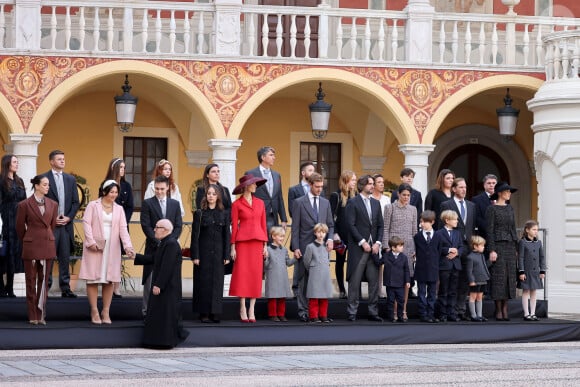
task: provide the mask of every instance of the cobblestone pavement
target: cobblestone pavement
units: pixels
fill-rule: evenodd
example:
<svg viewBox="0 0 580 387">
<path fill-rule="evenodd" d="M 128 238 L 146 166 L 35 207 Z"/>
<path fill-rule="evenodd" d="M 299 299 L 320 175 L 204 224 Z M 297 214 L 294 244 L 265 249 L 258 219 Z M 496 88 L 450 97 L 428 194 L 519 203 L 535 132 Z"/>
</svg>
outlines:
<svg viewBox="0 0 580 387">
<path fill-rule="evenodd" d="M 440 345 L 392 346 L 279 347 L 225 348 L 179 348 L 169 351 L 154 351 L 142 349 L 120 349 L 31 351 L 4 351 L 0 353 L 0 384 L 24 386 L 72 386 L 87 385 L 110 386 L 153 386 L 304 386 L 450 385 L 487 386 L 491 385 L 528 386 L 544 386 L 549 383 L 555 386 L 577 386 L 580 375 L 580 343 L 544 343 L 536 344 Z"/>
</svg>

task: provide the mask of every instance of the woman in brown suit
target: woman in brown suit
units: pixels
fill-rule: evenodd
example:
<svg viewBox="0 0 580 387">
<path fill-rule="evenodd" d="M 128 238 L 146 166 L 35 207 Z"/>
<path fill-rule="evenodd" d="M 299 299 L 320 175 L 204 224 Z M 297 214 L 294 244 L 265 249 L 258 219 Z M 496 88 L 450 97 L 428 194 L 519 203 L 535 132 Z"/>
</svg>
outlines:
<svg viewBox="0 0 580 387">
<path fill-rule="evenodd" d="M 22 257 L 24 264 L 26 287 L 26 295 L 29 320 L 30 324 L 37 325 L 37 324 L 46 325 L 45 318 L 45 309 L 48 290 L 48 271 L 51 266 L 49 261 L 56 257 L 55 237 L 53 232 L 56 226 L 56 220 L 58 212 L 58 204 L 45 196 L 49 189 L 49 181 L 47 177 L 38 174 L 31 181 L 34 193 L 27 199 L 22 201 L 18 204 L 16 224 L 16 231 L 19 238 L 22 242 Z"/>
</svg>

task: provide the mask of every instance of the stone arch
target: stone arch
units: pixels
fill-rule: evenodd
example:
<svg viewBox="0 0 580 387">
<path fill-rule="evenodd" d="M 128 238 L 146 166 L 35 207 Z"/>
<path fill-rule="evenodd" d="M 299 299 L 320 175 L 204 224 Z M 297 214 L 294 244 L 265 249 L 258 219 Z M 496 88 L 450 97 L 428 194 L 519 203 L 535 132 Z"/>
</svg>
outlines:
<svg viewBox="0 0 580 387">
<path fill-rule="evenodd" d="M 369 109 L 379 116 L 389 128 L 399 143 L 418 143 L 418 137 L 413 124 L 408 115 L 399 103 L 387 90 L 368 79 L 344 70 L 327 68 L 313 68 L 295 71 L 275 79 L 263 87 L 250 98 L 239 111 L 232 123 L 228 132 L 228 138 L 235 139 L 239 138 L 244 127 L 251 114 L 266 100 L 277 92 L 293 85 L 308 82 L 330 82 L 342 84 L 355 98 L 358 96 L 370 103 Z"/>
<path fill-rule="evenodd" d="M 176 73 L 164 68 L 144 61 L 130 60 L 120 60 L 92 66 L 72 76 L 53 89 L 39 107 L 29 126 L 28 133 L 41 133 L 46 123 L 61 104 L 75 94 L 79 88 L 100 78 L 114 74 L 136 73 L 141 74 L 170 85 L 185 98 L 189 99 L 192 105 L 207 122 L 206 134 L 208 138 L 225 138 L 225 134 L 223 126 L 215 110 L 203 93 L 192 84 Z"/>
<path fill-rule="evenodd" d="M 456 108 L 469 98 L 493 89 L 518 88 L 528 90 L 534 93 L 540 88 L 544 81 L 535 77 L 525 75 L 509 74 L 488 77 L 472 83 L 458 91 L 446 99 L 431 118 L 423 135 L 422 143 L 427 144 L 432 144 L 436 136 L 438 131 L 446 117 Z"/>
<path fill-rule="evenodd" d="M 5 137 L 3 142 L 8 142 L 10 141 L 8 137 L 11 133 L 24 133 L 20 118 L 17 114 L 12 105 L 4 95 L 0 93 L 0 114 L 4 121 L 7 127 L 7 132 L 1 134 Z"/>
<path fill-rule="evenodd" d="M 509 157 L 504 157 L 503 160 L 508 169 L 511 180 L 509 184 L 520 189 L 512 202 L 516 213 L 516 220 L 519 224 L 530 218 L 530 210 L 531 195 L 530 190 L 526 188 L 531 186 L 531 173 L 528 159 L 521 149 L 513 141 L 507 142 L 500 136 L 497 135 L 497 131 L 485 125 L 464 125 L 451 129 L 435 141 L 436 148 L 429 157 L 428 180 L 430 187 L 436 180 L 439 166 L 447 154 L 451 151 L 459 147 L 468 143 L 470 138 L 477 138 L 479 144 L 492 149 L 500 155 L 509 155 Z"/>
</svg>

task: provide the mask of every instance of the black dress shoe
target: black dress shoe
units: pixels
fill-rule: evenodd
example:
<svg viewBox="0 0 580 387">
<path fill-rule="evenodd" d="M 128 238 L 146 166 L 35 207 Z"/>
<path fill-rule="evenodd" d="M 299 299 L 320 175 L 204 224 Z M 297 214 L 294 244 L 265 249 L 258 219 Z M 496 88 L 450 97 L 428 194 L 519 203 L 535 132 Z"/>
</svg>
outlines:
<svg viewBox="0 0 580 387">
<path fill-rule="evenodd" d="M 428 317 L 421 317 L 420 321 L 426 323 L 433 323 L 434 321 L 434 320 Z"/>
<path fill-rule="evenodd" d="M 8 293 L 4 291 L 0 291 L 0 298 L 4 298 L 8 297 Z"/>
<path fill-rule="evenodd" d="M 472 317 L 471 316 L 470 321 L 475 322 L 481 322 L 482 320 L 478 317 Z"/>
<path fill-rule="evenodd" d="M 339 299 L 347 299 L 347 295 L 346 292 L 340 292 L 339 297 Z"/>
<path fill-rule="evenodd" d="M 9 292 L 7 295 L 8 298 L 14 298 L 18 297 L 12 292 Z"/>
<path fill-rule="evenodd" d="M 297 319 L 301 322 L 309 322 L 309 318 L 306 316 L 301 316 Z"/>
<path fill-rule="evenodd" d="M 444 316 L 439 318 L 439 322 L 445 323 L 446 321 L 447 323 L 447 318 L 448 317 Z"/>
<path fill-rule="evenodd" d="M 77 298 L 77 295 L 74 293 L 69 289 L 66 290 L 61 293 L 62 298 Z"/>
<path fill-rule="evenodd" d="M 347 320 L 352 322 L 356 321 L 356 315 L 349 315 L 347 318 Z"/>
<path fill-rule="evenodd" d="M 460 319 L 464 321 L 470 321 L 471 319 L 471 317 L 465 314 L 461 314 L 463 315 L 460 315 Z"/>
<path fill-rule="evenodd" d="M 368 320 L 371 321 L 379 322 L 383 322 L 383 320 L 380 316 L 376 315 L 372 315 L 368 317 Z"/>
<path fill-rule="evenodd" d="M 312 318 L 308 321 L 310 321 L 310 323 L 321 323 L 322 321 L 320 319 L 316 318 Z"/>
<path fill-rule="evenodd" d="M 321 322 L 324 323 L 330 323 L 334 320 L 333 319 L 326 317 L 321 317 Z"/>
</svg>

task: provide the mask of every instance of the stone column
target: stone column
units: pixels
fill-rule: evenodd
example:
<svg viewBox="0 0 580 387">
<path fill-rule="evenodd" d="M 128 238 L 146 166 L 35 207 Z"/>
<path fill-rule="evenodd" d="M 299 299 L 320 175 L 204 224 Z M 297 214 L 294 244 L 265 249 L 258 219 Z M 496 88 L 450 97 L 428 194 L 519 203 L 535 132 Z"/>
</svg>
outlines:
<svg viewBox="0 0 580 387">
<path fill-rule="evenodd" d="M 236 166 L 237 154 L 237 149 L 242 145 L 242 140 L 218 139 L 211 139 L 207 141 L 209 146 L 213 151 L 212 161 L 220 166 L 220 183 L 229 188 L 231 192 L 237 184 Z"/>
<path fill-rule="evenodd" d="M 240 49 L 242 41 L 240 23 L 240 19 L 242 0 L 214 0 L 215 9 L 214 28 L 215 33 L 214 38 L 215 55 L 234 56 L 239 56 L 241 53 Z"/>
<path fill-rule="evenodd" d="M 27 192 L 27 196 L 29 196 L 31 187 L 30 180 L 37 175 L 38 144 L 40 143 L 42 136 L 41 134 L 24 134 L 18 133 L 16 134 L 10 134 L 11 143 L 10 145 L 12 153 L 18 158 L 19 164 L 19 168 L 18 175 L 23 179 Z M 46 160 L 47 170 L 49 169 L 48 162 L 48 157 Z"/>
<path fill-rule="evenodd" d="M 428 159 L 430 154 L 435 149 L 435 145 L 427 144 L 399 144 L 399 149 L 405 156 L 404 167 L 413 169 L 415 172 L 415 176 L 413 184 L 413 188 L 421 192 L 423 198 L 425 198 L 428 192 L 428 176 L 427 169 L 429 165 Z"/>
<path fill-rule="evenodd" d="M 534 134 L 534 158 L 538 188 L 538 219 L 540 227 L 547 230 L 545 252 L 547 258 L 546 295 L 549 301 L 549 312 L 564 313 L 580 309 L 580 223 L 580 180 L 577 173 L 580 163 L 580 154 L 578 150 L 580 143 L 580 117 L 577 110 L 580 105 L 580 79 L 552 80 L 545 82 L 532 99 L 527 103 L 529 109 L 535 115 L 532 130 Z"/>
<path fill-rule="evenodd" d="M 41 34 L 41 0 L 16 0 L 15 4 L 14 17 L 15 48 L 25 50 L 40 50 Z"/>
<path fill-rule="evenodd" d="M 404 10 L 408 13 L 409 17 L 406 24 L 406 29 L 405 60 L 410 62 L 423 63 L 432 63 L 432 39 L 433 33 L 432 29 L 433 19 L 436 10 L 430 5 L 429 0 L 409 0 L 407 6 Z"/>
</svg>

